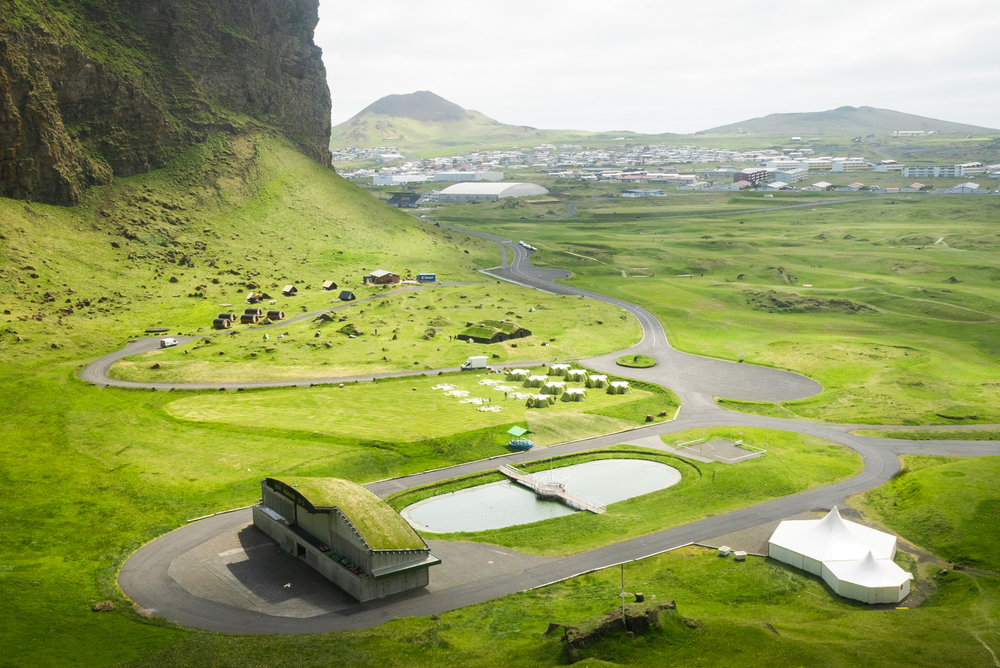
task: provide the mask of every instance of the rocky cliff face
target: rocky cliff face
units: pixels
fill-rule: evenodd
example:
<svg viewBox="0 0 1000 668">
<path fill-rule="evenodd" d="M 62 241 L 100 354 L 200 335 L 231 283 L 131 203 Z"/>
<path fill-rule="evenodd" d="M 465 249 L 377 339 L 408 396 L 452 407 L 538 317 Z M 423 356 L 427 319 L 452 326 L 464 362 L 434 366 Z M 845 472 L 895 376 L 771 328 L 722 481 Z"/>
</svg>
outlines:
<svg viewBox="0 0 1000 668">
<path fill-rule="evenodd" d="M 329 165 L 330 97 L 320 50 L 311 39 L 318 20 L 318 0 L 96 0 L 62 3 L 56 12 L 46 0 L 5 0 L 0 11 L 0 196 L 73 205 L 85 187 L 163 166 L 176 152 L 222 130 L 236 133 L 267 127 L 285 135 L 315 160 Z"/>
</svg>

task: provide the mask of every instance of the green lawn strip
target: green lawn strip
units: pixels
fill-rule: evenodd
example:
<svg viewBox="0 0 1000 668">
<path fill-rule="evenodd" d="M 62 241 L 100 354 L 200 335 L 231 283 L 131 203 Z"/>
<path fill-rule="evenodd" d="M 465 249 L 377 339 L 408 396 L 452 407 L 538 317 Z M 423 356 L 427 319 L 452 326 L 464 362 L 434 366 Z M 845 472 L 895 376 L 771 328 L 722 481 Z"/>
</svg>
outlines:
<svg viewBox="0 0 1000 668">
<path fill-rule="evenodd" d="M 410 369 L 457 367 L 471 355 L 487 355 L 495 365 L 515 365 L 520 360 L 556 360 L 588 357 L 628 347 L 642 338 L 637 320 L 618 307 L 594 300 L 575 300 L 564 296 L 548 295 L 517 286 L 484 282 L 478 285 L 444 286 L 410 293 L 394 291 L 358 293 L 360 297 L 375 296 L 374 301 L 349 305 L 331 313 L 329 322 L 312 317 L 263 331 L 255 327 L 238 325 L 235 330 L 217 331 L 202 329 L 207 338 L 182 346 L 126 358 L 113 365 L 109 374 L 116 379 L 140 382 L 245 382 L 355 375 Z M 531 330 L 532 336 L 494 344 L 470 344 L 459 337 L 468 322 L 479 323 L 489 318 L 506 319 Z M 305 294 L 279 301 L 288 318 L 303 310 L 311 312 L 340 306 L 335 294 Z M 351 324 L 360 334 L 354 339 L 339 330 Z"/>
<path fill-rule="evenodd" d="M 617 365 L 632 368 L 648 368 L 656 365 L 656 360 L 650 356 L 642 355 L 627 355 L 621 357 L 616 360 Z"/>
<path fill-rule="evenodd" d="M 564 556 L 686 523 L 845 479 L 859 472 L 863 466 L 862 458 L 852 451 L 824 439 L 787 432 L 767 430 L 768 455 L 730 465 L 718 463 L 678 466 L 683 480 L 673 487 L 612 504 L 605 514 L 597 515 L 583 512 L 533 523 L 489 531 L 447 534 L 425 534 L 425 538 L 482 542 L 547 556 Z M 764 446 L 766 430 L 746 427 L 704 429 L 706 438 L 742 438 L 747 444 Z M 627 446 L 617 446 L 612 450 L 626 456 L 669 462 L 678 460 L 673 455 Z M 701 438 L 704 430 L 698 429 L 670 435 L 670 442 L 679 444 Z M 535 465 L 545 469 L 549 463 L 545 459 Z M 435 493 L 421 491 L 422 499 Z"/>
<path fill-rule="evenodd" d="M 1000 457 L 958 458 L 907 455 L 902 458 L 902 471 L 888 483 L 866 493 L 856 500 L 860 509 L 878 519 L 893 531 L 951 561 L 960 561 L 984 570 L 996 572 L 995 554 L 1000 547 L 1000 537 L 996 530 L 1000 521 Z"/>
<path fill-rule="evenodd" d="M 940 429 L 912 430 L 872 429 L 858 429 L 850 433 L 861 436 L 918 440 L 977 440 L 996 441 L 1000 440 L 1000 430 L 980 429 L 974 429 L 950 430 L 944 428 Z"/>
<path fill-rule="evenodd" d="M 507 396 L 516 392 L 524 394 L 539 392 L 538 388 L 524 388 L 521 382 L 505 381 L 503 374 L 474 374 L 470 372 L 455 372 L 450 374 L 382 379 L 376 382 L 349 383 L 342 387 L 330 385 L 307 388 L 261 389 L 251 392 L 202 393 L 178 399 L 166 406 L 166 411 L 175 418 L 198 424 L 226 424 L 251 428 L 272 428 L 298 431 L 306 429 L 323 434 L 354 438 L 410 442 L 443 437 L 449 434 L 514 423 L 561 419 L 569 425 L 574 424 L 571 416 L 618 407 L 653 398 L 662 410 L 671 408 L 670 397 L 662 390 L 635 389 L 631 395 L 612 395 L 600 388 L 591 388 L 585 402 L 558 402 L 543 409 L 528 409 L 525 400 Z M 484 406 L 501 407 L 500 412 L 483 412 L 474 404 L 461 402 L 461 398 L 446 395 L 444 390 L 430 389 L 443 384 L 452 385 L 474 397 L 492 400 Z M 607 424 L 596 422 L 588 427 L 584 421 L 580 423 L 576 438 L 606 433 Z M 515 390 L 503 392 L 478 383 L 482 380 L 494 380 Z M 616 422 L 609 423 L 615 430 L 630 426 L 615 415 Z M 582 387 L 582 383 L 567 383 L 568 387 Z M 651 407 L 645 402 L 639 412 Z"/>
</svg>

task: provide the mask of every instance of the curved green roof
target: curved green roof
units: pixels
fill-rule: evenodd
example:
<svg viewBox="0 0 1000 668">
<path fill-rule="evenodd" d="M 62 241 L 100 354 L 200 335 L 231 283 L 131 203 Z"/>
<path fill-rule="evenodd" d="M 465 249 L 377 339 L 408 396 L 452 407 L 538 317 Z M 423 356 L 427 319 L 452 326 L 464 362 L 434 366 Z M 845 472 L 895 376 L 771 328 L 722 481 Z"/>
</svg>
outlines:
<svg viewBox="0 0 1000 668">
<path fill-rule="evenodd" d="M 283 485 L 302 499 L 304 507 L 314 510 L 328 510 L 336 508 L 353 524 L 371 550 L 426 550 L 427 546 L 416 532 L 389 504 L 367 489 L 353 482 L 335 478 L 305 477 L 267 478 Z"/>
</svg>

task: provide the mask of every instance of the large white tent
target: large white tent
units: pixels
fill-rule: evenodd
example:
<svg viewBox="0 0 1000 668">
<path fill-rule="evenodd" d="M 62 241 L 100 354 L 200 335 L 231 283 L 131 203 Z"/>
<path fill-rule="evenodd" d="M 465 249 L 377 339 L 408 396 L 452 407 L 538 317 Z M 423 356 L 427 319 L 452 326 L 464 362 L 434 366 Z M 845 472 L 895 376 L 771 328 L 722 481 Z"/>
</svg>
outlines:
<svg viewBox="0 0 1000 668">
<path fill-rule="evenodd" d="M 450 202 L 462 202 L 480 200 L 496 200 L 508 197 L 516 197 L 548 194 L 548 190 L 533 183 L 513 182 L 490 183 L 486 182 L 474 182 L 470 183 L 457 183 L 442 190 L 438 196 L 438 201 L 443 203 Z"/>
<path fill-rule="evenodd" d="M 822 577 L 837 594 L 868 603 L 899 602 L 908 594 L 911 575 L 892 562 L 896 551 L 896 537 L 886 533 L 843 519 L 835 506 L 824 518 L 816 520 L 788 520 L 781 522 L 769 540 L 769 556 L 775 559 Z"/>
</svg>

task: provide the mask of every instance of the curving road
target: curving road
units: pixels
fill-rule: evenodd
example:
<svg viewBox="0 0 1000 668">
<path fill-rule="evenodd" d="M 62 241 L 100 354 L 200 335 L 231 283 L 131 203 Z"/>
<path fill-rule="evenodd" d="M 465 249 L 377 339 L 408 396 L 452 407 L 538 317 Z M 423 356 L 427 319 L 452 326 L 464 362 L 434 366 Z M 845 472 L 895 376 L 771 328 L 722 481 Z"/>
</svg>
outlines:
<svg viewBox="0 0 1000 668">
<path fill-rule="evenodd" d="M 649 556 L 683 545 L 795 515 L 800 512 L 843 504 L 846 497 L 883 484 L 899 471 L 898 457 L 903 454 L 967 456 L 1000 456 L 1000 441 L 923 441 L 855 436 L 849 432 L 860 425 L 831 424 L 747 415 L 722 410 L 714 403 L 713 396 L 776 401 L 810 396 L 821 390 L 818 383 L 795 373 L 691 355 L 671 349 L 660 323 L 645 309 L 620 300 L 552 282 L 566 273 L 532 267 L 527 252 L 515 242 L 486 234 L 457 230 L 489 239 L 501 248 L 503 265 L 486 272 L 491 276 L 557 294 L 582 295 L 620 306 L 636 316 L 643 328 L 644 340 L 626 351 L 582 361 L 588 366 L 668 386 L 682 398 L 683 409 L 674 421 L 640 427 L 626 434 L 612 434 L 505 456 L 504 463 L 519 463 L 593 449 L 703 426 L 751 426 L 785 430 L 826 438 L 856 450 L 865 459 L 862 472 L 850 479 L 571 556 L 537 562 L 524 557 L 525 567 L 496 575 L 481 574 L 470 581 L 434 590 L 420 590 L 365 604 L 353 603 L 334 612 L 296 617 L 270 615 L 193 595 L 170 574 L 190 551 L 250 522 L 249 510 L 212 517 L 178 529 L 140 548 L 123 566 L 118 580 L 122 590 L 140 606 L 180 624 L 218 632 L 261 634 L 303 634 L 364 628 L 384 623 L 395 617 L 440 613 L 550 583 L 585 572 Z M 380 496 L 466 474 L 494 469 L 497 461 L 482 460 L 365 485 Z M 109 356 L 87 369 L 85 379 L 104 384 L 106 370 L 115 359 L 145 350 L 144 341 Z M 616 357 L 628 353 L 652 354 L 660 363 L 651 369 L 624 369 L 613 364 Z M 313 385 L 314 381 L 263 385 Z M 125 384 L 160 389 L 162 384 Z"/>
</svg>

